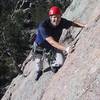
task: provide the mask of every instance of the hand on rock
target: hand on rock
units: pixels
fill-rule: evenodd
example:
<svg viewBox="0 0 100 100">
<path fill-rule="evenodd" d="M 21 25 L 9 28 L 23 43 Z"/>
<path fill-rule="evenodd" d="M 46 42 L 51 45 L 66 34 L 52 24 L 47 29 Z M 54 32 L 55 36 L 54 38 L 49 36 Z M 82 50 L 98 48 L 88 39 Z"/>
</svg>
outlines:
<svg viewBox="0 0 100 100">
<path fill-rule="evenodd" d="M 68 53 L 66 54 L 72 53 L 74 50 L 74 46 L 71 46 L 67 47 L 65 51 Z"/>
</svg>

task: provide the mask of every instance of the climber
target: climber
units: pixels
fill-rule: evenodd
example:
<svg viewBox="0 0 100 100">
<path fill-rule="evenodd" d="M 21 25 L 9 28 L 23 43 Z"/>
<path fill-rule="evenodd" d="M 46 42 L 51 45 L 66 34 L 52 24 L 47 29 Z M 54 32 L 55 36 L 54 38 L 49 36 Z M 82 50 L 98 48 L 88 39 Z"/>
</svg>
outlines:
<svg viewBox="0 0 100 100">
<path fill-rule="evenodd" d="M 37 35 L 35 41 L 33 45 L 35 45 L 32 47 L 36 48 L 33 50 L 38 53 L 36 53 L 37 57 L 35 59 L 36 67 L 35 65 L 36 69 L 36 75 L 35 80 L 38 80 L 41 75 L 42 75 L 43 71 L 43 64 L 42 66 L 43 61 L 41 60 L 42 56 L 43 53 L 41 51 L 45 49 L 47 52 L 50 51 L 55 52 L 54 55 L 55 53 L 55 58 L 51 66 L 50 66 L 52 71 L 55 73 L 57 72 L 59 68 L 63 65 L 65 58 L 63 52 L 63 51 L 67 53 L 67 54 L 72 52 L 73 48 L 74 47 L 68 46 L 70 47 L 66 47 L 59 43 L 59 40 L 62 33 L 62 31 L 65 27 L 67 29 L 71 27 L 71 26 L 80 27 L 82 28 L 86 26 L 85 25 L 78 22 L 73 22 L 68 20 L 61 17 L 62 13 L 60 8 L 56 6 L 52 6 L 49 11 L 48 16 L 49 14 L 49 17 L 41 23 L 39 25 L 37 29 Z M 39 48 L 40 52 L 37 52 Z"/>
</svg>

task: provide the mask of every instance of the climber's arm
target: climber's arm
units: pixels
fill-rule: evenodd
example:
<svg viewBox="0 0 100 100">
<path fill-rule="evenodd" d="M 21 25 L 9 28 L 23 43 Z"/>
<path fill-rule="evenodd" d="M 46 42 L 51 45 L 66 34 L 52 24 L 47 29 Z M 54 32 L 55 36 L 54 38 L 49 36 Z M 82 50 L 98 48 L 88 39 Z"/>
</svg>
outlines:
<svg viewBox="0 0 100 100">
<path fill-rule="evenodd" d="M 83 28 L 86 27 L 86 24 L 81 23 L 77 21 L 73 21 L 72 26 L 79 27 Z"/>
<path fill-rule="evenodd" d="M 46 41 L 52 46 L 60 50 L 65 51 L 68 53 L 71 53 L 72 52 L 74 48 L 70 46 L 66 47 L 65 47 L 58 42 L 55 41 L 52 36 L 50 36 L 46 38 Z"/>
</svg>

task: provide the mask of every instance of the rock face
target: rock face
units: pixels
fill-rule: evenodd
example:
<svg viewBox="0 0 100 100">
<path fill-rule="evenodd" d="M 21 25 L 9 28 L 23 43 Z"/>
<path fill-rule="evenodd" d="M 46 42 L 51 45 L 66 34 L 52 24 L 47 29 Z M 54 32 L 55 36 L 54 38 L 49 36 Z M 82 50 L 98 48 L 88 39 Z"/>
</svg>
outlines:
<svg viewBox="0 0 100 100">
<path fill-rule="evenodd" d="M 75 39 L 75 42 L 77 39 L 77 43 L 75 47 L 75 51 L 71 54 L 68 55 L 63 67 L 55 74 L 54 75 L 51 71 L 47 70 L 45 72 L 37 82 L 34 79 L 34 61 L 30 60 L 26 65 L 24 71 L 22 75 L 18 75 L 12 82 L 2 99 L 3 100 L 100 100 L 100 4 L 100 0 L 73 0 L 72 4 L 70 6 L 66 11 L 63 16 L 64 17 L 73 20 L 79 20 L 82 22 L 87 24 L 87 27 L 83 29 L 75 28 L 71 28 L 71 31 L 70 31 Z M 31 54 L 30 52 L 30 54 L 26 60 L 30 58 Z M 67 43 L 65 40 L 64 42 L 65 46 Z M 65 33 L 67 33 L 66 30 Z"/>
</svg>

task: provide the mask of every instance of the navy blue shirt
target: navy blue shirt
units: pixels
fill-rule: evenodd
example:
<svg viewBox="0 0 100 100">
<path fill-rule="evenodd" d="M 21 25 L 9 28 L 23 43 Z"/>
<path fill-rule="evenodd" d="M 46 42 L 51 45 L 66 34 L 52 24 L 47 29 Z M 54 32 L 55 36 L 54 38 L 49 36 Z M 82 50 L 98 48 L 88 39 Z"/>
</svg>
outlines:
<svg viewBox="0 0 100 100">
<path fill-rule="evenodd" d="M 65 18 L 61 18 L 61 20 L 58 26 L 53 26 L 51 23 L 49 18 L 45 20 L 39 25 L 39 27 L 37 29 L 37 33 L 35 34 L 37 34 L 35 42 L 39 45 L 41 45 L 45 48 L 47 49 L 51 49 L 52 47 L 46 40 L 47 37 L 52 36 L 54 40 L 58 42 L 62 33 L 62 32 L 64 28 L 68 29 L 71 25 L 72 27 L 72 23 L 74 22 L 64 19 Z"/>
</svg>

